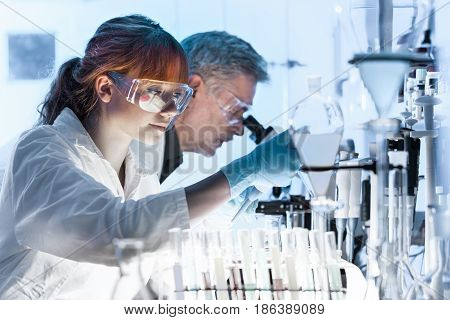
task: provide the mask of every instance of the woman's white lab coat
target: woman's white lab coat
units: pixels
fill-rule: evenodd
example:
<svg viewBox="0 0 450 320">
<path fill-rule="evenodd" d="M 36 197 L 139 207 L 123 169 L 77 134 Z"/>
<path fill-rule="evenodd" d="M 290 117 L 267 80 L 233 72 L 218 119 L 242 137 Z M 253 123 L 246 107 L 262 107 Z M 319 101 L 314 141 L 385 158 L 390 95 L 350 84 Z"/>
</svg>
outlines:
<svg viewBox="0 0 450 320">
<path fill-rule="evenodd" d="M 17 144 L 8 168 L 0 196 L 0 299 L 52 299 L 56 298 L 79 299 L 109 299 L 119 274 L 112 244 L 113 237 L 134 238 L 145 238 L 148 251 L 156 250 L 166 239 L 168 229 L 175 227 L 189 228 L 188 211 L 184 188 L 151 196 L 159 191 L 158 178 L 142 156 L 138 158 L 131 147 L 126 159 L 126 181 L 123 189 L 115 171 L 102 155 L 74 113 L 66 107 L 53 125 L 37 127 L 23 134 Z"/>
</svg>

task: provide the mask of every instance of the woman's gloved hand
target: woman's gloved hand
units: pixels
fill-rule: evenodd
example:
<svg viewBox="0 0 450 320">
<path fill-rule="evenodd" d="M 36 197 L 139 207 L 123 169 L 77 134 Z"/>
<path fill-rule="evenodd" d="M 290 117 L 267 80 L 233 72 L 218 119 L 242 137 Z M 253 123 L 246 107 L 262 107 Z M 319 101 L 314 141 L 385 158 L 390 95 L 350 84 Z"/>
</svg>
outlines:
<svg viewBox="0 0 450 320">
<path fill-rule="evenodd" d="M 291 179 L 300 167 L 300 161 L 288 131 L 288 129 L 267 141 L 257 146 L 251 153 L 232 162 L 220 170 L 226 177 L 229 183 L 231 196 L 233 198 L 237 196 L 249 186 L 284 186 L 289 185 Z"/>
</svg>

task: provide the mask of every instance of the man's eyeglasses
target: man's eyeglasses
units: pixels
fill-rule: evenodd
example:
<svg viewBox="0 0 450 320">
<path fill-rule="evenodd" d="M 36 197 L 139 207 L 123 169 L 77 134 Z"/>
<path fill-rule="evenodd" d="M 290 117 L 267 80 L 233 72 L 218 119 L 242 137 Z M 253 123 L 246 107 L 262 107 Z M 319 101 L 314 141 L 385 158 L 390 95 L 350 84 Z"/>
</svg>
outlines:
<svg viewBox="0 0 450 320">
<path fill-rule="evenodd" d="M 244 113 L 248 111 L 251 107 L 251 105 L 244 102 L 238 98 L 232 93 L 225 89 L 220 90 L 215 90 L 215 93 L 213 95 L 218 105 L 223 112 L 227 120 L 230 125 L 235 125 L 242 122 L 242 118 Z"/>
</svg>

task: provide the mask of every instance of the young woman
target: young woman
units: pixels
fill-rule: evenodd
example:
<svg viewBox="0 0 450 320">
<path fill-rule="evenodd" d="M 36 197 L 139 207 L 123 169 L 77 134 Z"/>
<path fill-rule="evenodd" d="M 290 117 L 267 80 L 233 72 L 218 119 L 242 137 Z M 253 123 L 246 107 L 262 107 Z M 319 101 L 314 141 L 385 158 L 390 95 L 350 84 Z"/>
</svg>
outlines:
<svg viewBox="0 0 450 320">
<path fill-rule="evenodd" d="M 109 299 L 118 275 L 112 242 L 113 238 L 139 238 L 145 240 L 147 251 L 155 250 L 167 237 L 167 230 L 174 227 L 189 228 L 189 219 L 203 215 L 262 178 L 276 184 L 283 183 L 300 166 L 288 134 L 282 134 L 256 149 L 246 157 L 236 160 L 212 176 L 190 187 L 159 194 L 159 181 L 150 164 L 137 157 L 134 146 L 138 141 L 149 144 L 155 143 L 187 105 L 193 91 L 186 85 L 188 74 L 186 57 L 178 42 L 155 22 L 143 16 L 133 15 L 112 19 L 102 24 L 87 45 L 84 57 L 71 59 L 62 65 L 42 106 L 40 125 L 24 133 L 18 141 L 8 169 L 0 198 L 0 299 L 94 298 Z"/>
</svg>

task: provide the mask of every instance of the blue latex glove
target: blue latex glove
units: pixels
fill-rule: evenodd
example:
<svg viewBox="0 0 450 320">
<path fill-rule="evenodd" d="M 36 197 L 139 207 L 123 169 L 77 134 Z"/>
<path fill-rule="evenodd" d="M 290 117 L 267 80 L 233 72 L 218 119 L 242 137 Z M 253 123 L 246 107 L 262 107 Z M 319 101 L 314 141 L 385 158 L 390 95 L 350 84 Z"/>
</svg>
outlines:
<svg viewBox="0 0 450 320">
<path fill-rule="evenodd" d="M 251 153 L 232 162 L 221 169 L 228 181 L 230 186 L 231 198 L 238 196 L 243 191 L 250 186 L 284 186 L 289 185 L 291 179 L 300 167 L 300 160 L 292 142 L 289 132 L 286 130 L 267 141 L 257 146 Z"/>
</svg>

